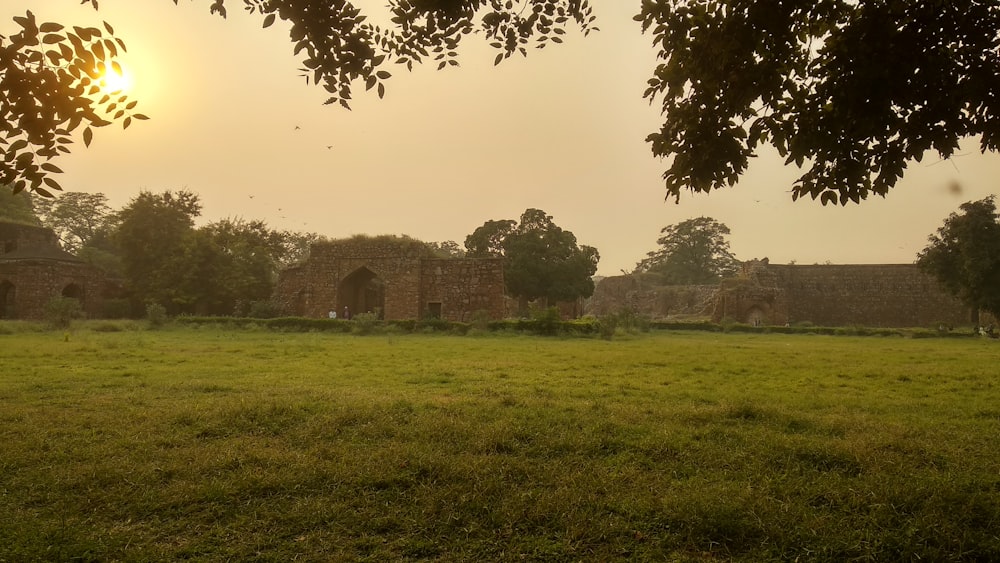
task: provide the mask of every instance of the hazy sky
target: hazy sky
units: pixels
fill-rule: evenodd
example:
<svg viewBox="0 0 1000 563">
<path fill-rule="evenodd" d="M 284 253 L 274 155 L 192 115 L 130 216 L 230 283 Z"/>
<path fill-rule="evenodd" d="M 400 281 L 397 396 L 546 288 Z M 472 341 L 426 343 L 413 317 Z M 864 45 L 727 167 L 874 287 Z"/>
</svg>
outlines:
<svg viewBox="0 0 1000 563">
<path fill-rule="evenodd" d="M 957 205 L 995 193 L 1000 170 L 1000 155 L 981 155 L 972 139 L 948 162 L 931 155 L 910 167 L 906 177 L 886 199 L 876 197 L 856 207 L 824 207 L 810 200 L 791 202 L 789 190 L 799 170 L 764 152 L 736 187 L 706 195 L 683 194 L 679 204 L 667 200 L 660 176 L 667 164 L 651 156 L 644 136 L 660 127 L 659 113 L 640 97 L 655 62 L 655 52 L 631 16 L 638 11 L 639 0 L 594 0 L 600 31 L 587 38 L 571 32 L 566 42 L 493 66 L 494 53 L 478 36 L 466 39 L 459 66 L 438 72 L 430 64 L 408 73 L 396 66 L 383 101 L 357 84 L 353 111 L 323 104 L 326 92 L 303 81 L 284 26 L 260 29 L 259 18 L 244 14 L 240 0 L 231 0 L 228 21 L 208 14 L 209 0 L 101 0 L 99 13 L 75 0 L 0 0 L 3 34 L 12 30 L 10 18 L 30 8 L 39 20 L 94 24 L 107 20 L 129 47 L 125 61 L 135 83 L 131 93 L 151 120 L 99 130 L 89 150 L 79 142 L 72 155 L 59 161 L 66 190 L 105 193 L 115 209 L 125 204 L 140 191 L 189 190 L 201 195 L 204 222 L 231 216 L 265 220 L 274 228 L 317 232 L 334 238 L 362 234 L 405 234 L 427 241 L 455 240 L 461 244 L 469 233 L 489 219 L 517 219 L 526 208 L 542 208 L 562 227 L 601 252 L 599 275 L 614 275 L 631 268 L 653 248 L 661 228 L 697 216 L 710 216 L 730 226 L 732 251 L 741 259 L 769 257 L 775 263 L 908 263 Z"/>
</svg>

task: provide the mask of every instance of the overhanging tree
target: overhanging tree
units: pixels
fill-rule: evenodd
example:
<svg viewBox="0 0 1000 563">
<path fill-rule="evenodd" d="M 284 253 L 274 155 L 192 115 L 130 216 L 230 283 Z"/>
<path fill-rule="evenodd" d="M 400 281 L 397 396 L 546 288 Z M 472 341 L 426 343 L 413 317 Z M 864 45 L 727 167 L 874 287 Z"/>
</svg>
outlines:
<svg viewBox="0 0 1000 563">
<path fill-rule="evenodd" d="M 951 213 L 937 232 L 929 237 L 929 244 L 918 255 L 917 263 L 919 267 L 936 278 L 946 290 L 974 310 L 988 312 L 1000 319 L 1000 224 L 995 203 L 996 199 L 992 196 L 978 201 L 965 203 L 960 206 L 961 213 Z"/>
<path fill-rule="evenodd" d="M 116 57 L 127 48 L 123 41 L 115 37 L 113 28 L 105 22 L 104 28 L 74 26 L 70 28 L 55 22 L 37 22 L 31 11 L 13 18 L 21 31 L 9 36 L 0 36 L 0 167 L 0 184 L 10 185 L 16 194 L 26 188 L 44 196 L 51 196 L 50 190 L 62 190 L 61 185 L 50 175 L 62 172 L 52 161 L 61 154 L 69 153 L 74 133 L 81 128 L 84 143 L 89 146 L 93 137 L 93 129 L 119 122 L 126 128 L 136 119 L 146 119 L 145 114 L 133 113 L 136 103 L 120 92 L 103 92 L 103 78 L 107 72 L 122 72 Z"/>
<path fill-rule="evenodd" d="M 391 68 L 432 61 L 439 69 L 456 65 L 460 42 L 475 31 L 499 51 L 494 63 L 531 48 L 561 42 L 570 21 L 589 34 L 594 20 L 588 0 L 390 0 L 391 26 L 371 24 L 356 2 L 345 0 L 242 0 L 244 9 L 259 16 L 265 29 L 278 20 L 287 21 L 294 52 L 301 58 L 302 72 L 307 81 L 322 86 L 329 94 L 326 104 L 336 103 L 348 108 L 356 83 L 383 96 Z M 16 192 L 27 188 L 45 196 L 62 189 L 53 175 L 62 172 L 52 161 L 60 154 L 69 152 L 73 134 L 82 127 L 84 144 L 90 145 L 94 128 L 117 122 L 128 128 L 133 119 L 147 119 L 142 113 L 133 113 L 136 103 L 120 93 L 102 94 L 100 82 L 106 71 L 122 72 L 116 57 L 126 46 L 107 22 L 103 28 L 68 26 L 55 22 L 37 22 L 30 11 L 13 19 L 21 31 L 8 37 L 0 36 L 0 158 L 0 184 L 10 184 Z M 225 17 L 232 2 L 212 0 L 209 12 Z M 97 0 L 82 1 L 98 8 Z"/>
<path fill-rule="evenodd" d="M 652 36 L 661 61 L 644 95 L 663 107 L 664 124 L 648 137 L 654 155 L 672 158 L 664 177 L 668 197 L 679 199 L 681 191 L 707 192 L 736 183 L 761 144 L 772 144 L 788 163 L 807 169 L 792 187 L 792 199 L 808 196 L 826 203 L 859 202 L 872 194 L 885 195 L 903 175 L 907 165 L 932 151 L 949 158 L 963 138 L 979 137 L 982 151 L 996 151 L 1000 142 L 1000 52 L 1000 4 L 978 0 L 790 0 L 763 2 L 747 0 L 643 0 L 637 19 Z M 344 0 L 243 0 L 244 8 L 261 17 L 264 28 L 279 20 L 289 23 L 290 37 L 308 80 L 322 86 L 330 95 L 327 101 L 348 107 L 355 83 L 382 96 L 392 67 L 431 61 L 440 68 L 457 65 L 461 40 L 477 32 L 498 50 L 495 63 L 531 47 L 559 43 L 569 25 L 591 32 L 595 17 L 587 0 L 390 0 L 391 25 L 373 25 L 355 2 Z M 94 104 L 95 67 L 115 65 L 111 51 L 124 47 L 109 27 L 64 30 L 60 23 L 35 24 L 31 15 L 18 21 L 24 32 L 0 43 L 0 93 L 7 94 L 0 107 L 9 126 L 0 133 L 4 153 L 0 168 L 0 181 L 41 191 L 59 186 L 49 175 L 59 171 L 49 160 L 68 149 L 71 134 L 83 124 L 85 143 L 92 128 L 117 119 L 128 125 L 133 102 L 111 98 Z M 226 16 L 227 0 L 213 0 L 209 11 Z"/>
<path fill-rule="evenodd" d="M 698 217 L 665 227 L 661 231 L 661 235 L 657 240 L 659 248 L 648 253 L 646 258 L 639 262 L 636 267 L 636 272 L 649 272 L 661 275 L 667 284 L 678 285 L 692 285 L 717 283 L 721 279 L 735 274 L 739 267 L 739 262 L 731 252 L 727 238 L 731 231 L 726 225 L 708 217 Z"/>
<path fill-rule="evenodd" d="M 997 151 L 1000 138 L 1000 46 L 1000 3 L 977 0 L 802 0 L 764 1 L 742 0 L 644 0 L 638 17 L 645 31 L 652 33 L 661 61 L 644 94 L 651 102 L 660 101 L 665 121 L 661 130 L 648 136 L 654 155 L 674 157 L 664 176 L 669 197 L 679 198 L 681 190 L 704 192 L 735 184 L 762 143 L 772 144 L 787 162 L 807 169 L 792 187 L 793 200 L 806 195 L 825 203 L 859 202 L 873 193 L 884 196 L 902 176 L 907 165 L 932 150 L 947 159 L 965 137 L 979 136 L 982 151 Z"/>
</svg>

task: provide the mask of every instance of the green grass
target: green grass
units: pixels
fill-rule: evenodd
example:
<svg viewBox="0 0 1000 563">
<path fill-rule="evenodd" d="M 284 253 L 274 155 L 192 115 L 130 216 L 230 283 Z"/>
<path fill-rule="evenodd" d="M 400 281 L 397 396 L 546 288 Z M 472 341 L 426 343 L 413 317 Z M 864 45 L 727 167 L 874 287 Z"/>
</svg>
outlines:
<svg viewBox="0 0 1000 563">
<path fill-rule="evenodd" d="M 189 328 L 184 330 L 39 332 L 9 329 L 0 335 L 0 561 L 207 561 L 563 560 L 801 561 L 1000 560 L 1000 391 L 995 340 L 659 332 L 620 340 L 492 336 L 302 334 Z"/>
</svg>

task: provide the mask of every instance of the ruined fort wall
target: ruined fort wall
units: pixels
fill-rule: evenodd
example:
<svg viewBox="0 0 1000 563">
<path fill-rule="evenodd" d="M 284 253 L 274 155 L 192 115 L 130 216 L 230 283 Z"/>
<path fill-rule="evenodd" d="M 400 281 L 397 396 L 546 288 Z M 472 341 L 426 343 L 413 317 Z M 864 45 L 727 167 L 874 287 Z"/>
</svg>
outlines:
<svg viewBox="0 0 1000 563">
<path fill-rule="evenodd" d="M 59 248 L 59 242 L 57 237 L 51 229 L 18 223 L 0 222 L 0 256 L 19 250 L 34 248 Z"/>
<path fill-rule="evenodd" d="M 594 293 L 587 301 L 585 312 L 590 315 L 600 316 L 614 314 L 627 310 L 654 318 L 666 318 L 672 316 L 708 315 L 714 294 L 718 289 L 718 285 L 674 286 L 665 286 L 644 281 L 641 275 L 624 275 L 604 278 L 596 285 Z"/>
<path fill-rule="evenodd" d="M 97 269 L 81 263 L 40 260 L 13 260 L 0 262 L 0 285 L 5 284 L 8 292 L 13 292 L 9 296 L 9 304 L 5 307 L 4 314 L 5 318 L 28 319 L 44 319 L 46 305 L 51 299 L 61 296 L 66 288 L 71 288 L 70 293 L 79 298 L 84 312 L 91 317 L 99 316 L 102 308 L 102 297 L 99 291 L 103 284 L 103 276 Z"/>
<path fill-rule="evenodd" d="M 773 275 L 775 287 L 780 293 L 780 309 L 786 313 L 788 323 L 809 322 L 819 325 L 834 326 L 912 327 L 931 326 L 943 323 L 953 325 L 967 324 L 971 317 L 970 311 L 954 298 L 944 292 L 935 280 L 910 263 L 893 265 L 769 265 L 766 270 Z"/>
<path fill-rule="evenodd" d="M 278 279 L 272 295 L 271 302 L 284 314 L 295 316 L 304 316 L 308 304 L 311 300 L 311 295 L 307 283 L 306 271 L 304 266 L 297 266 L 279 272 Z"/>
<path fill-rule="evenodd" d="M 368 311 L 359 309 L 374 309 L 371 305 L 369 280 L 374 282 L 382 300 L 378 311 L 384 319 L 415 319 L 427 316 L 432 305 L 434 312 L 449 320 L 469 320 L 475 311 L 485 311 L 493 318 L 503 317 L 503 276 L 502 261 L 494 259 L 439 259 L 434 257 L 424 244 L 412 239 L 393 237 L 374 237 L 313 244 L 305 264 L 281 273 L 273 299 L 285 313 L 322 318 L 333 308 L 341 316 L 345 305 L 350 305 L 352 315 Z M 366 303 L 362 308 L 350 304 Z"/>
<path fill-rule="evenodd" d="M 426 316 L 431 312 L 429 304 L 435 303 L 440 304 L 440 317 L 445 320 L 466 322 L 470 321 L 477 312 L 482 312 L 494 319 L 503 318 L 505 314 L 503 268 L 501 259 L 429 259 L 422 262 L 421 302 L 422 306 L 421 316 Z"/>
<path fill-rule="evenodd" d="M 303 312 L 305 316 L 322 317 L 332 308 L 341 312 L 345 303 L 353 301 L 353 296 L 338 294 L 343 289 L 342 282 L 349 276 L 364 268 L 385 282 L 383 317 L 389 319 L 419 318 L 421 261 L 428 253 L 423 246 L 400 240 L 387 237 L 383 239 L 364 239 L 317 243 L 312 246 L 304 274 L 309 293 Z M 355 314 L 367 311 L 351 311 Z"/>
</svg>

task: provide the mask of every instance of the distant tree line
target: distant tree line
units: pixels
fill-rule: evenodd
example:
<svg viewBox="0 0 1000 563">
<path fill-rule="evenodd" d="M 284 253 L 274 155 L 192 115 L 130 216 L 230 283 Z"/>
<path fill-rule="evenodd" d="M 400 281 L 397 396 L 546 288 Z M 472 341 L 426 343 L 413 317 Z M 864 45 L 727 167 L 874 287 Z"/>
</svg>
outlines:
<svg viewBox="0 0 1000 563">
<path fill-rule="evenodd" d="M 264 221 L 227 218 L 196 227 L 202 208 L 199 196 L 189 191 L 141 192 L 118 211 L 110 208 L 103 193 L 66 192 L 55 198 L 33 198 L 25 191 L 13 195 L 11 188 L 0 189 L 0 219 L 51 228 L 67 250 L 102 270 L 110 280 L 119 280 L 131 314 L 140 315 L 151 302 L 165 308 L 167 314 L 234 315 L 274 313 L 266 310 L 280 271 L 305 261 L 312 243 L 327 239 L 321 235 L 272 229 Z M 599 254 L 595 248 L 579 245 L 573 233 L 558 227 L 544 211 L 528 208 L 519 221 L 488 221 L 467 238 L 464 249 L 455 241 L 423 243 L 432 255 L 448 258 L 495 257 L 504 259 L 506 293 L 524 304 L 540 300 L 546 305 L 592 295 Z"/>
<path fill-rule="evenodd" d="M 10 188 L 2 188 L 0 194 L 3 204 L 0 219 L 52 228 L 64 248 L 103 271 L 110 281 L 120 283 L 122 298 L 128 301 L 126 314 L 141 315 L 148 304 L 155 303 L 165 308 L 168 314 L 241 315 L 269 300 L 279 271 L 305 259 L 311 243 L 325 238 L 317 234 L 271 229 L 264 221 L 227 218 L 196 227 L 195 220 L 200 216 L 202 207 L 198 195 L 187 191 L 141 192 L 120 210 L 113 210 L 102 193 L 65 192 L 57 198 L 32 198 L 26 193 L 12 194 Z"/>
</svg>

